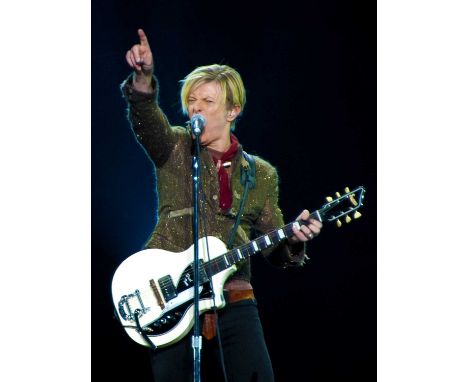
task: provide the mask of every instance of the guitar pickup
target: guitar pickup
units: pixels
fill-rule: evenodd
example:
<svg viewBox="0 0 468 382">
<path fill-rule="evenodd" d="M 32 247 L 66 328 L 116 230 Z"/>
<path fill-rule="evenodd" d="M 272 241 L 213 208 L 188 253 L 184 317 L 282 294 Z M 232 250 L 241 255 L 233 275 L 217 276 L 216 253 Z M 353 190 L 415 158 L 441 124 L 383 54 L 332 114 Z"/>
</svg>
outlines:
<svg viewBox="0 0 468 382">
<path fill-rule="evenodd" d="M 177 297 L 177 292 L 172 279 L 170 275 L 167 275 L 157 280 L 162 292 L 164 299 L 166 302 Z"/>
</svg>

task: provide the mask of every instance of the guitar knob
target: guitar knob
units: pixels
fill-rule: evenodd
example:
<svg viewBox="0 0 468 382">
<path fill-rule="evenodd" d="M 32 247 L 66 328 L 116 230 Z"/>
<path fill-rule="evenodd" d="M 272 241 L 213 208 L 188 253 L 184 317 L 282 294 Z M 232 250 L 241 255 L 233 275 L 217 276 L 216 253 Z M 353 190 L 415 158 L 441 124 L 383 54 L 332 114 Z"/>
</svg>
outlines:
<svg viewBox="0 0 468 382">
<path fill-rule="evenodd" d="M 356 211 L 353 216 L 354 219 L 357 219 L 363 215 L 358 211 Z"/>
<path fill-rule="evenodd" d="M 342 225 L 342 223 L 338 218 L 336 222 L 338 228 L 340 228 Z"/>
<path fill-rule="evenodd" d="M 333 200 L 333 198 L 331 196 L 327 196 L 326 199 L 327 202 L 332 202 Z"/>
<path fill-rule="evenodd" d="M 350 223 L 352 220 L 347 214 L 345 219 L 346 223 Z"/>
<path fill-rule="evenodd" d="M 350 191 L 349 187 L 345 187 L 344 191 L 346 192 L 344 193 L 349 193 Z"/>
<path fill-rule="evenodd" d="M 337 198 L 338 196 L 338 198 L 342 196 L 339 194 L 341 193 L 337 192 L 335 194 Z"/>
</svg>

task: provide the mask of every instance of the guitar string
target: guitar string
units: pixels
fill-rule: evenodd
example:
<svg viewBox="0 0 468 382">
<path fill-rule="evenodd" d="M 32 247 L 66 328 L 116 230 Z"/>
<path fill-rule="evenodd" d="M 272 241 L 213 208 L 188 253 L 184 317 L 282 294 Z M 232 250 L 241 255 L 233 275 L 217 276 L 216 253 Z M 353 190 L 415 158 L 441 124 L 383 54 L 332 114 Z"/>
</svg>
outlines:
<svg viewBox="0 0 468 382">
<path fill-rule="evenodd" d="M 239 258 L 238 261 L 246 258 L 277 243 L 282 240 L 277 233 L 282 229 L 288 233 L 288 237 L 292 231 L 291 227 L 295 223 L 290 223 L 279 229 L 274 230 L 250 242 L 240 246 L 217 257 L 208 262 L 201 264 L 201 266 L 206 272 L 206 267 L 211 263 L 215 262 L 223 264 L 223 262 L 221 259 L 222 256 L 231 256 L 233 261 L 235 259 L 234 254 L 238 248 L 242 254 L 242 258 Z M 271 245 L 268 245 L 262 248 L 259 240 L 263 238 L 266 244 L 265 236 L 267 236 L 273 240 Z M 193 275 L 193 269 L 189 267 L 182 273 L 181 277 L 184 277 L 188 275 Z M 253 243 L 254 242 L 257 244 L 258 250 L 255 250 Z M 269 236 L 271 235 L 276 235 L 273 237 Z"/>
<path fill-rule="evenodd" d="M 279 229 L 274 230 L 253 240 L 249 243 L 244 244 L 213 259 L 209 262 L 203 263 L 199 266 L 206 272 L 206 267 L 215 264 L 219 269 L 219 265 L 225 264 L 222 259 L 222 256 L 226 256 L 235 261 L 237 257 L 239 261 L 278 243 L 281 239 L 277 233 L 282 229 L 289 235 L 292 233 L 292 225 L 295 223 L 290 223 Z M 193 268 L 187 267 L 180 277 L 182 278 L 188 275 L 193 276 Z M 160 285 L 167 287 L 168 286 L 174 286 L 172 279 L 169 280 L 159 281 Z M 269 237 L 271 244 L 267 245 L 265 237 Z M 265 246 L 264 248 L 260 242 L 259 239 L 263 239 Z M 258 250 L 255 250 L 253 243 L 257 243 Z M 237 249 L 242 254 L 237 253 Z"/>
<path fill-rule="evenodd" d="M 286 231 L 289 237 L 292 233 L 292 225 L 295 223 L 289 223 L 281 228 L 273 230 L 250 242 L 240 246 L 233 250 L 227 252 L 213 259 L 206 263 L 202 263 L 201 266 L 206 273 L 206 267 L 210 265 L 210 263 L 216 262 L 218 266 L 223 263 L 221 259 L 223 255 L 224 256 L 231 256 L 233 261 L 235 259 L 233 254 L 239 249 L 244 258 L 248 257 L 262 250 L 268 248 L 268 246 L 261 248 L 260 244 L 258 240 L 267 236 L 271 239 L 275 239 L 274 240 L 271 245 L 275 245 L 282 240 L 277 233 L 281 230 Z M 181 274 L 181 278 L 188 275 L 193 276 L 193 270 L 189 267 Z M 320 211 L 315 211 L 308 216 L 318 219 L 317 213 Z M 254 241 L 257 245 L 260 250 L 257 251 L 253 245 Z M 170 285 L 169 281 L 163 285 Z M 270 235 L 276 235 L 272 237 Z M 276 238 L 277 242 L 274 242 Z M 247 256 L 244 254 L 247 253 Z"/>
<path fill-rule="evenodd" d="M 262 249 L 259 240 L 263 238 L 266 242 L 265 237 L 268 235 L 269 239 L 273 239 L 270 235 L 277 235 L 282 228 L 289 236 L 292 234 L 292 225 L 295 223 L 289 223 L 283 227 L 272 231 L 254 240 L 249 243 L 245 244 L 223 254 L 205 263 L 202 263 L 201 266 L 205 272 L 207 267 L 214 264 L 218 266 L 224 262 L 221 260 L 222 256 L 226 257 L 230 257 L 235 260 L 234 254 L 238 248 L 239 249 L 244 258 L 248 257 L 260 251 L 269 247 L 268 245 Z M 327 208 L 326 206 L 321 209 L 313 212 L 308 216 L 317 219 L 320 214 L 326 212 Z M 182 273 L 181 277 L 184 277 L 188 275 L 193 275 L 193 269 L 188 268 Z M 253 244 L 255 242 L 260 250 L 256 251 Z M 281 238 L 273 238 L 279 241 L 276 242 L 281 241 Z M 271 245 L 277 244 L 274 241 Z M 247 252 L 247 256 L 245 256 L 245 252 Z M 251 255 L 250 250 L 253 250 Z M 240 257 L 238 261 L 242 260 Z M 206 226 L 205 229 L 206 232 Z"/>
<path fill-rule="evenodd" d="M 274 230 L 252 241 L 225 253 L 225 254 L 219 256 L 206 263 L 201 263 L 200 268 L 206 273 L 208 266 L 215 267 L 218 269 L 224 270 L 228 268 L 228 267 L 223 260 L 222 257 L 226 257 L 233 262 L 237 262 L 278 243 L 282 240 L 280 237 L 279 232 L 282 228 L 286 232 L 287 236 L 293 235 L 292 226 L 295 223 L 290 223 L 279 229 Z M 172 278 L 158 281 L 162 289 L 172 288 L 176 289 L 176 286 L 172 280 Z M 189 275 L 191 280 L 193 280 L 193 265 L 192 268 L 188 267 L 181 275 L 181 279 Z M 269 246 L 264 238 L 269 237 L 271 243 Z M 261 246 L 260 239 L 263 239 L 265 247 Z M 202 277 L 202 281 L 203 283 L 207 281 L 207 277 Z M 255 242 L 257 245 L 257 251 L 253 244 Z M 239 250 L 240 254 L 236 251 Z"/>
</svg>

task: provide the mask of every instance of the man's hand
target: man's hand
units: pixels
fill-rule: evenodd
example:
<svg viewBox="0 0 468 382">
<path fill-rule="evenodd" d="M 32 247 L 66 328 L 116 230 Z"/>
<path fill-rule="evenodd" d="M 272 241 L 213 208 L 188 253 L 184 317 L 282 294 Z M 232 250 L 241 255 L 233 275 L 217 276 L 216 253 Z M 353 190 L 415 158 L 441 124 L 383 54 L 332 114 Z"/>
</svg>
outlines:
<svg viewBox="0 0 468 382">
<path fill-rule="evenodd" d="M 126 56 L 127 63 L 134 71 L 133 84 L 136 89 L 140 91 L 147 92 L 151 92 L 151 81 L 153 73 L 154 64 L 151 49 L 147 37 L 142 29 L 138 29 L 138 33 L 140 41 L 139 44 L 133 45 L 131 49 L 127 51 Z"/>
<path fill-rule="evenodd" d="M 310 214 L 308 210 L 304 210 L 297 218 L 296 220 L 307 220 L 307 224 L 301 224 L 300 231 L 293 226 L 294 235 L 289 240 L 290 243 L 293 244 L 300 242 L 305 242 L 310 240 L 319 234 L 323 225 L 320 221 L 313 219 L 308 219 Z"/>
</svg>

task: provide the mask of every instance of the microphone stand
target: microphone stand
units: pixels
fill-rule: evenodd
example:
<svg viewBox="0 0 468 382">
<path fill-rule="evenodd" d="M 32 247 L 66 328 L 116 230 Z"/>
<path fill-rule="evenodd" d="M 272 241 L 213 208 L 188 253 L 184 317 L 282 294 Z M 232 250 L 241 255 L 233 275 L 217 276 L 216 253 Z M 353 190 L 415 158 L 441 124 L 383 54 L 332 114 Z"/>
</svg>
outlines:
<svg viewBox="0 0 468 382">
<path fill-rule="evenodd" d="M 199 250 L 198 246 L 199 228 L 199 192 L 200 168 L 200 139 L 201 129 L 196 128 L 191 130 L 195 138 L 195 153 L 192 159 L 193 183 L 193 215 L 192 224 L 193 228 L 194 252 L 193 270 L 194 278 L 194 332 L 192 338 L 192 344 L 194 359 L 194 382 L 200 382 L 200 370 L 202 339 L 200 335 L 199 299 L 199 286 L 200 282 L 199 269 Z"/>
</svg>

